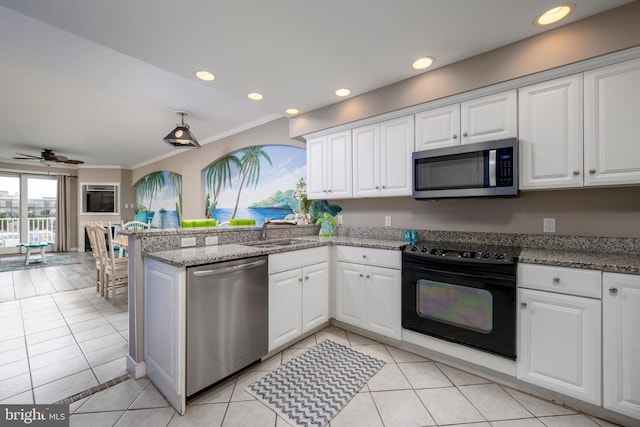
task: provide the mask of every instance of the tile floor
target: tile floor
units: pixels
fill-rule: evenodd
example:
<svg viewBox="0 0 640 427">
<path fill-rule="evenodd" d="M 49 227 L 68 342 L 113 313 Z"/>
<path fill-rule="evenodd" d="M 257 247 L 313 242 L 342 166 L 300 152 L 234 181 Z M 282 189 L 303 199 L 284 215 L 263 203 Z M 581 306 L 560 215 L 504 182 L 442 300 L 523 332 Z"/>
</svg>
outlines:
<svg viewBox="0 0 640 427">
<path fill-rule="evenodd" d="M 97 293 L 93 285 L 84 289 L 49 294 L 0 303 L 0 394 L 0 403 L 52 403 L 73 395 L 126 373 L 126 362 L 128 331 L 128 309 L 125 296 L 120 297 L 118 306 L 114 306 Z M 48 270 L 50 267 L 29 271 Z M 95 275 L 95 270 L 88 273 Z"/>
<path fill-rule="evenodd" d="M 322 340 L 329 338 L 384 360 L 386 364 L 330 423 L 330 427 L 355 426 L 469 426 L 482 427 L 589 426 L 593 427 L 614 425 L 607 422 L 499 385 L 462 371 L 334 327 L 330 326 L 271 358 L 240 373 L 189 402 L 186 416 L 179 416 L 167 403 L 148 379 L 129 380 L 71 404 L 71 426 L 246 426 L 287 426 L 286 422 L 267 407 L 245 392 L 245 387 Z"/>
<path fill-rule="evenodd" d="M 56 266 L 50 266 L 34 269 L 0 272 L 0 303 L 38 296 L 90 287 L 95 285 L 95 262 L 91 252 L 66 252 L 65 254 L 72 256 L 78 260 L 79 264 Z"/>
</svg>

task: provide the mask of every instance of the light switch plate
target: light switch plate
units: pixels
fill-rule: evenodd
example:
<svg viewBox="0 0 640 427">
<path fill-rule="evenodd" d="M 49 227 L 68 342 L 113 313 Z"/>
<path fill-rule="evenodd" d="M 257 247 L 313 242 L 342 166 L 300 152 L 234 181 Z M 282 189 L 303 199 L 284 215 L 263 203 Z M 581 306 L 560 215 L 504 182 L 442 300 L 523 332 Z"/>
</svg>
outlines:
<svg viewBox="0 0 640 427">
<path fill-rule="evenodd" d="M 385 216 L 385 226 L 391 226 L 391 216 Z"/>
<path fill-rule="evenodd" d="M 206 246 L 213 245 L 217 245 L 218 243 L 218 236 L 206 236 L 205 239 L 205 244 Z"/>
<path fill-rule="evenodd" d="M 337 214 L 336 219 L 338 225 L 342 225 L 343 223 L 343 217 L 342 215 L 338 215 Z"/>
<path fill-rule="evenodd" d="M 194 237 L 190 237 L 188 238 L 182 238 L 181 241 L 181 246 L 184 247 L 189 247 L 196 246 L 196 238 Z"/>
</svg>

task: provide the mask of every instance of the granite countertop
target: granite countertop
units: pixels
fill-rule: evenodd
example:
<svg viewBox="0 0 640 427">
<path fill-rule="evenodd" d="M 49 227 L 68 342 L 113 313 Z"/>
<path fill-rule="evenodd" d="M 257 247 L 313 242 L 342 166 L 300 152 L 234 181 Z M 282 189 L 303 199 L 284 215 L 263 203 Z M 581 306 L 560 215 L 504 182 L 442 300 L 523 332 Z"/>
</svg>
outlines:
<svg viewBox="0 0 640 427">
<path fill-rule="evenodd" d="M 272 240 L 253 242 L 246 244 L 237 244 L 215 245 L 200 247 L 193 247 L 173 250 L 143 253 L 145 257 L 179 267 L 186 267 L 219 262 L 231 260 L 298 250 L 334 244 L 339 245 L 391 250 L 400 250 L 405 243 L 403 241 L 332 236 L 333 237 L 323 237 L 310 235 L 295 238 L 299 243 L 287 246 L 273 247 L 257 247 L 256 244 L 267 244 L 280 241 Z"/>
<path fill-rule="evenodd" d="M 566 250 L 531 248 L 522 248 L 519 257 L 519 263 L 525 263 L 540 264 L 556 266 L 591 269 L 609 272 L 613 272 L 631 274 L 640 274 L 640 254 L 627 254 Z"/>
</svg>

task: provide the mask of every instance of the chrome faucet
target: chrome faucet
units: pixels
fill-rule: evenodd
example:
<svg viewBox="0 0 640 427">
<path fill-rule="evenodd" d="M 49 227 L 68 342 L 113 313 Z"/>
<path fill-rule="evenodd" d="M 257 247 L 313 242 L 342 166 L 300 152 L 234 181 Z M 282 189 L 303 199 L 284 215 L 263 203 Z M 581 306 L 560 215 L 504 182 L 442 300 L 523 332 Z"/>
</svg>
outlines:
<svg viewBox="0 0 640 427">
<path fill-rule="evenodd" d="M 266 217 L 262 226 L 261 235 L 262 240 L 266 240 L 267 228 L 267 224 L 270 223 L 270 218 L 268 217 Z"/>
</svg>

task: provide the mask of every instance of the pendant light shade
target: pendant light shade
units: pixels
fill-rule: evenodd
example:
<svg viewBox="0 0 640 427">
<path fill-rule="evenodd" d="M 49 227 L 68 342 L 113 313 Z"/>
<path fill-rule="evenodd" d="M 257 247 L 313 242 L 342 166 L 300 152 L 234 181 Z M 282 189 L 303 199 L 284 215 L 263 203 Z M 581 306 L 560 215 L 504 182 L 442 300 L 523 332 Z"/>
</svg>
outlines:
<svg viewBox="0 0 640 427">
<path fill-rule="evenodd" d="M 165 137 L 162 139 L 167 143 L 177 148 L 199 148 L 201 147 L 191 132 L 188 125 L 183 118 L 190 113 L 186 111 L 176 111 L 175 113 L 181 116 L 181 123 Z"/>
</svg>

